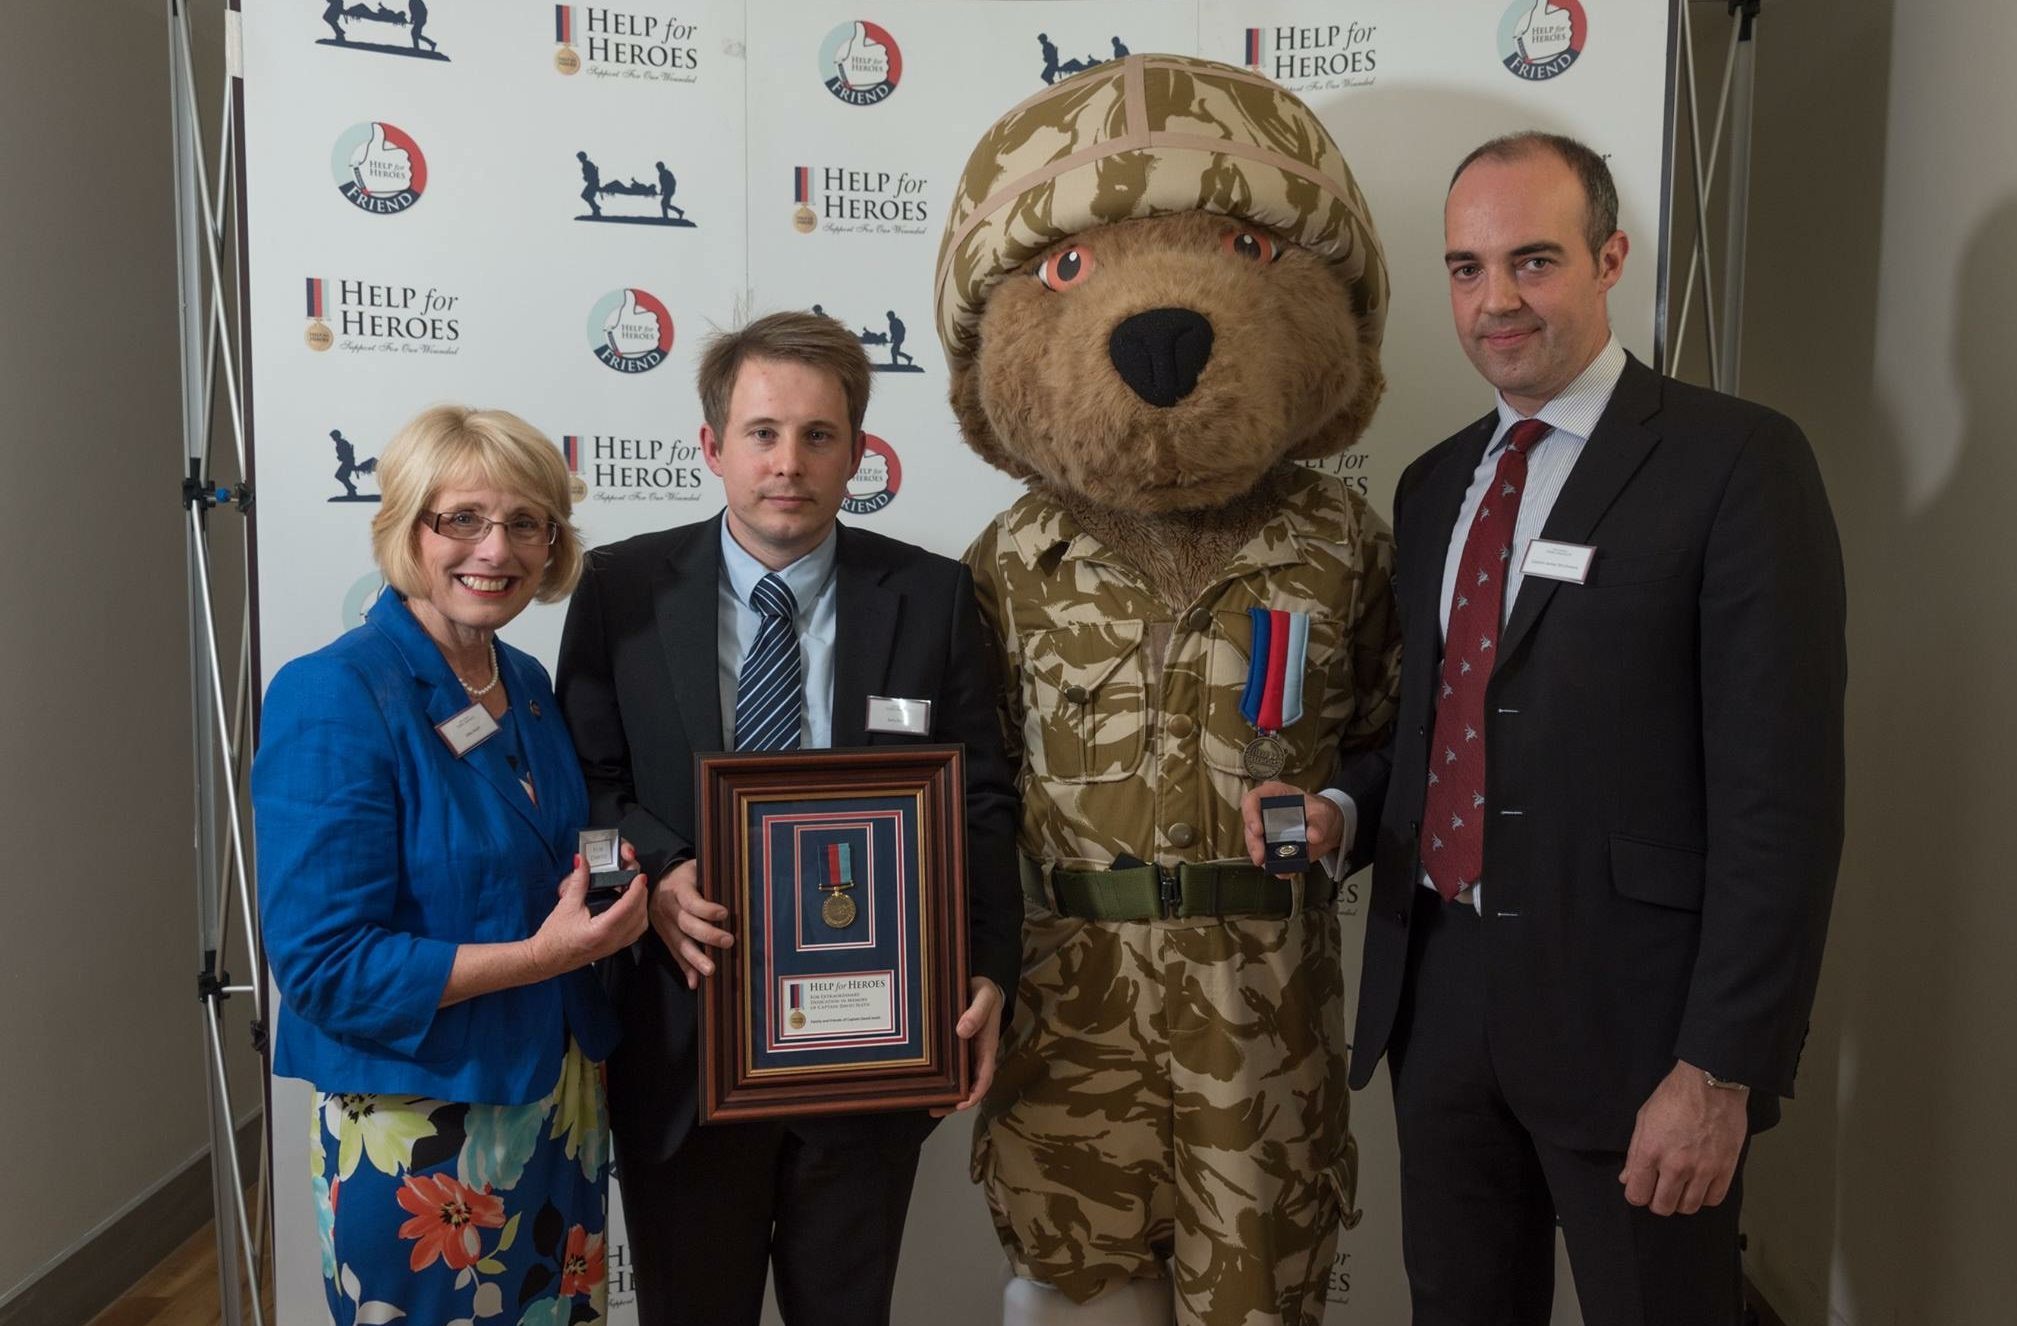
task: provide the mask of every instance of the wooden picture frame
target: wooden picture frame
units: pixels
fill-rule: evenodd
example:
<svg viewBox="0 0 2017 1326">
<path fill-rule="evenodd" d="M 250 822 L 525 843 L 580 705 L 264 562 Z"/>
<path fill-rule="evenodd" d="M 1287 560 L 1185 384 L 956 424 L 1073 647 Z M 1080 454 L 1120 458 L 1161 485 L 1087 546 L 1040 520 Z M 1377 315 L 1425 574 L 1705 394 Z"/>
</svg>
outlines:
<svg viewBox="0 0 2017 1326">
<path fill-rule="evenodd" d="M 734 945 L 716 953 L 717 971 L 701 983 L 702 1123 L 951 1106 L 965 1098 L 972 1080 L 969 1046 L 954 1030 L 968 1000 L 966 853 L 963 749 L 956 745 L 906 745 L 849 749 L 697 755 L 700 806 L 699 887 L 704 898 L 726 905 Z"/>
</svg>

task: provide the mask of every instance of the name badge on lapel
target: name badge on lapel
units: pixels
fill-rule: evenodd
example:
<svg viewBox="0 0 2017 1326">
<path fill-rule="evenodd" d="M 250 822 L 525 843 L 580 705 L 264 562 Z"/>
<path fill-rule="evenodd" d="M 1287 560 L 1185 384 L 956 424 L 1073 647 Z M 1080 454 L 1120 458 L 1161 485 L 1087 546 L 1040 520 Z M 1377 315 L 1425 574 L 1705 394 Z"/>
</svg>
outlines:
<svg viewBox="0 0 2017 1326">
<path fill-rule="evenodd" d="M 438 725 L 434 728 L 458 759 L 499 732 L 501 726 L 480 703 L 473 704 Z"/>
<path fill-rule="evenodd" d="M 929 736 L 931 703 L 927 700 L 870 696 L 867 700 L 866 730 L 871 733 L 889 733 L 918 736 Z"/>
<path fill-rule="evenodd" d="M 1521 575 L 1581 584 L 1586 583 L 1592 562 L 1597 550 L 1594 546 L 1580 545 L 1536 538 L 1529 545 L 1521 567 Z"/>
</svg>

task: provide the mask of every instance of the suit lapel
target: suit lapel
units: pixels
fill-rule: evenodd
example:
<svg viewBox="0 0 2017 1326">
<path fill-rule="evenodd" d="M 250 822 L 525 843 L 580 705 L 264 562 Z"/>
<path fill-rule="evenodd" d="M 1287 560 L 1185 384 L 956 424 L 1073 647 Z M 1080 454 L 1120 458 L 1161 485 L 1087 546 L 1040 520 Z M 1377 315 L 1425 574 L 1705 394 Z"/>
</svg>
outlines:
<svg viewBox="0 0 2017 1326">
<path fill-rule="evenodd" d="M 1410 643 L 1409 660 L 1432 671 L 1436 668 L 1446 553 L 1452 539 L 1463 499 L 1493 433 L 1497 417 L 1495 413 L 1482 418 L 1423 480 L 1418 491 L 1412 494 L 1406 516 L 1408 529 L 1396 531 L 1402 548 L 1415 550 L 1406 559 L 1402 600 L 1411 607 L 1418 638 Z"/>
<path fill-rule="evenodd" d="M 1569 475 L 1540 535 L 1544 540 L 1586 544 L 1594 528 L 1653 450 L 1659 438 L 1646 424 L 1659 409 L 1659 377 L 1649 369 L 1630 357 L 1604 412 Z M 1522 584 L 1500 643 L 1495 671 L 1516 651 L 1561 586 L 1562 581 L 1527 576 Z"/>
<path fill-rule="evenodd" d="M 667 661 L 681 721 L 693 751 L 720 751 L 723 728 L 719 690 L 718 651 L 721 517 L 688 527 L 689 536 L 669 552 L 667 574 L 654 585 L 655 620 Z"/>
<path fill-rule="evenodd" d="M 428 722 L 437 726 L 470 707 L 472 702 L 433 640 L 426 633 L 403 600 L 395 595 L 386 595 L 373 607 L 369 619 L 395 647 L 416 684 L 425 691 L 424 707 Z M 461 755 L 459 762 L 483 780 L 521 817 L 543 843 L 550 840 L 537 808 L 527 796 L 507 761 L 507 744 L 499 733 Z M 510 693 L 519 694 L 524 686 L 515 664 L 500 648 L 499 671 Z M 527 755 L 530 759 L 531 741 L 527 739 Z"/>
<path fill-rule="evenodd" d="M 843 525 L 836 548 L 836 632 L 831 744 L 837 748 L 867 744 L 866 713 L 868 695 L 882 693 L 900 620 L 900 595 L 881 584 L 887 568 L 863 558 L 860 542 Z"/>
</svg>

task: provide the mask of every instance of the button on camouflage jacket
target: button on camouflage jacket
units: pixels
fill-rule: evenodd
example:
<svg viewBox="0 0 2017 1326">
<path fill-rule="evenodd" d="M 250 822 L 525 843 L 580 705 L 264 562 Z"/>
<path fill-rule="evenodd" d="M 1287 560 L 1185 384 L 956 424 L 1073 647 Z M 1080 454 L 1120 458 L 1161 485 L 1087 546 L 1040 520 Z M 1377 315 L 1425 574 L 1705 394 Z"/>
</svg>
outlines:
<svg viewBox="0 0 2017 1326">
<path fill-rule="evenodd" d="M 967 552 L 983 613 L 1001 651 L 1004 722 L 1010 760 L 1020 766 L 1020 849 L 1044 865 L 1105 868 L 1122 852 L 1159 864 L 1245 858 L 1239 804 L 1250 785 L 1240 754 L 1255 733 L 1239 712 L 1247 677 L 1253 605 L 1310 614 L 1303 717 L 1281 733 L 1289 752 L 1282 780 L 1313 790 L 1328 777 L 1338 750 L 1373 747 L 1386 740 L 1398 697 L 1400 635 L 1392 597 L 1393 542 L 1386 524 L 1336 479 L 1303 469 L 1291 484 L 1283 507 L 1234 556 L 1216 580 L 1189 604 L 1169 606 L 1049 496 L 1034 490 L 995 518 Z"/>
</svg>

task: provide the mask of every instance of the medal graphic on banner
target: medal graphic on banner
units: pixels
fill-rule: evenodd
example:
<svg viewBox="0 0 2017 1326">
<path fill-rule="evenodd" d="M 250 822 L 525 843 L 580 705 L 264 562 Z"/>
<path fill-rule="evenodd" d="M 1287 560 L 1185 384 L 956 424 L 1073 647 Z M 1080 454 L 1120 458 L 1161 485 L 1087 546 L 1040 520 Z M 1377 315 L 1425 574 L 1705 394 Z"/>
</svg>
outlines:
<svg viewBox="0 0 2017 1326">
<path fill-rule="evenodd" d="M 553 59 L 556 70 L 563 75 L 571 76 L 579 72 L 582 66 L 581 58 L 574 45 L 574 6 L 569 4 L 555 4 L 555 34 L 557 46 Z"/>
<path fill-rule="evenodd" d="M 820 888 L 828 895 L 821 908 L 821 919 L 832 929 L 840 930 L 852 925 L 857 915 L 856 903 L 843 891 L 853 888 L 851 844 L 829 843 L 826 850 L 827 865 L 826 882 Z"/>
<path fill-rule="evenodd" d="M 305 342 L 310 349 L 319 352 L 325 352 L 334 345 L 334 335 L 324 319 L 326 306 L 324 278 L 306 278 L 306 315 L 309 322 L 304 334 Z"/>
<path fill-rule="evenodd" d="M 794 166 L 793 171 L 793 196 L 796 207 L 793 216 L 793 226 L 799 234 L 810 234 L 817 228 L 817 217 L 809 205 L 811 193 L 810 168 L 806 166 Z"/>
<path fill-rule="evenodd" d="M 1249 674 L 1241 702 L 1241 714 L 1257 733 L 1241 751 L 1242 764 L 1248 776 L 1259 782 L 1274 778 L 1287 766 L 1288 747 L 1279 734 L 1303 715 L 1303 683 L 1309 631 L 1309 614 L 1254 607 L 1249 609 L 1252 631 Z"/>
</svg>

